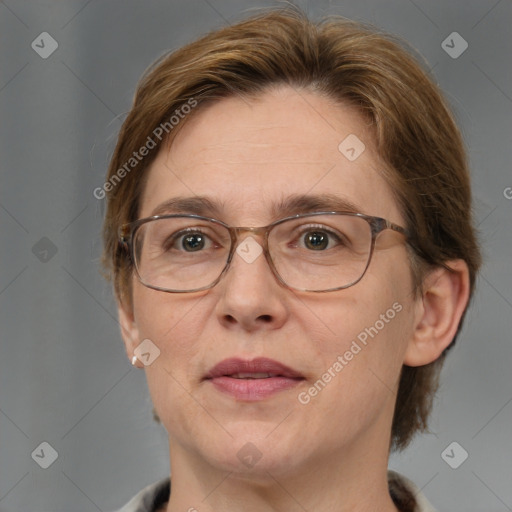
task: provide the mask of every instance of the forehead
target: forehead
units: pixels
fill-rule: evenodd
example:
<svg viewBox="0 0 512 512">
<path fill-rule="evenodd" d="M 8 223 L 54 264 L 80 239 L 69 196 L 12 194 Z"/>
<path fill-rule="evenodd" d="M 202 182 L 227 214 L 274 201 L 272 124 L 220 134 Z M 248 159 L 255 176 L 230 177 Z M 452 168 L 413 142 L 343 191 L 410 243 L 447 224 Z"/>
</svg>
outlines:
<svg viewBox="0 0 512 512">
<path fill-rule="evenodd" d="M 276 206 L 291 197 L 325 196 L 345 202 L 362 213 L 384 217 L 400 223 L 401 217 L 391 190 L 381 174 L 382 164 L 374 147 L 371 127 L 353 108 L 339 104 L 312 92 L 282 87 L 267 91 L 254 98 L 229 97 L 204 107 L 190 118 L 175 137 L 170 148 L 162 148 L 150 168 L 141 203 L 140 217 L 165 213 L 165 204 L 171 204 L 173 198 L 207 198 L 214 214 L 222 220 L 239 225 L 263 224 L 275 220 Z"/>
</svg>

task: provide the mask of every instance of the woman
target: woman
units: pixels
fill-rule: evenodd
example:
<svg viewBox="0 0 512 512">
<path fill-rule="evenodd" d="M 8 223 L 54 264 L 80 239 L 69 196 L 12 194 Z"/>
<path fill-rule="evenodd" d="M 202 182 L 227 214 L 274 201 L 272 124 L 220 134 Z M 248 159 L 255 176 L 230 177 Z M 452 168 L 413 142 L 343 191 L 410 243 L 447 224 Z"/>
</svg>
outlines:
<svg viewBox="0 0 512 512">
<path fill-rule="evenodd" d="M 144 368 L 155 409 L 169 436 L 172 477 L 143 490 L 121 510 L 138 512 L 315 510 L 404 512 L 434 510 L 410 480 L 386 470 L 390 449 L 404 449 L 416 432 L 425 430 L 442 362 L 458 333 L 473 289 L 480 259 L 472 223 L 469 176 L 460 135 L 439 91 L 414 59 L 390 37 L 355 23 L 335 18 L 316 25 L 295 11 L 274 10 L 212 33 L 159 60 L 141 80 L 132 109 L 122 127 L 105 186 L 108 204 L 104 228 L 104 262 L 114 285 L 126 351 L 133 365 Z"/>
</svg>

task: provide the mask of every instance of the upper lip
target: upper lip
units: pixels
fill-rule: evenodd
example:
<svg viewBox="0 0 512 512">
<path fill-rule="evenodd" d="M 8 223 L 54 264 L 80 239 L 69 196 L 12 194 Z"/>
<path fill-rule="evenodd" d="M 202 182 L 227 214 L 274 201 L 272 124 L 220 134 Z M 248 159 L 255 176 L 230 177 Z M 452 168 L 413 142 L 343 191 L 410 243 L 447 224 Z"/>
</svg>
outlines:
<svg viewBox="0 0 512 512">
<path fill-rule="evenodd" d="M 280 376 L 290 378 L 300 378 L 304 377 L 300 373 L 277 361 L 270 359 L 261 357 L 256 359 L 246 360 L 239 358 L 231 358 L 223 360 L 210 369 L 205 378 L 210 379 L 225 376 L 229 376 L 241 373 L 241 374 L 254 373 L 256 374 L 267 373 L 273 376 Z"/>
</svg>

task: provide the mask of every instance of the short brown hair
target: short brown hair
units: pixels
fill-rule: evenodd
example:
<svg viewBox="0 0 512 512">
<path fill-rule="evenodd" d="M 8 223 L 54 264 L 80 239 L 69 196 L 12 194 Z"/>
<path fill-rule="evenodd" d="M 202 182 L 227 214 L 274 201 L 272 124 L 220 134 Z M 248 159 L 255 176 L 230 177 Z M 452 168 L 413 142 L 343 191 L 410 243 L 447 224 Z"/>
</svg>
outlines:
<svg viewBox="0 0 512 512">
<path fill-rule="evenodd" d="M 369 26 L 337 17 L 314 23 L 297 10 L 286 8 L 264 12 L 231 26 L 213 32 L 159 59 L 145 74 L 138 87 L 132 108 L 123 124 L 109 168 L 107 180 L 111 182 L 103 231 L 104 247 L 103 263 L 108 277 L 112 280 L 118 301 L 131 309 L 132 266 L 129 257 L 118 242 L 118 229 L 120 225 L 137 219 L 146 171 L 156 156 L 162 141 L 114 184 L 112 180 L 139 149 L 145 145 L 155 130 L 192 101 L 197 102 L 197 107 L 161 139 L 170 144 L 174 135 L 190 117 L 200 111 L 202 104 L 237 94 L 253 96 L 274 85 L 287 84 L 296 89 L 310 90 L 341 103 L 355 106 L 373 125 L 377 150 L 386 165 L 385 176 L 391 185 L 407 225 L 413 234 L 414 253 L 410 259 L 413 276 L 421 279 L 426 267 L 439 266 L 451 259 L 464 259 L 469 268 L 471 294 L 480 262 L 480 254 L 472 222 L 470 180 L 463 140 L 437 86 L 402 42 Z M 405 447 L 416 432 L 425 430 L 445 353 L 436 362 L 420 367 L 403 366 L 392 427 L 392 444 L 397 450 Z"/>
</svg>

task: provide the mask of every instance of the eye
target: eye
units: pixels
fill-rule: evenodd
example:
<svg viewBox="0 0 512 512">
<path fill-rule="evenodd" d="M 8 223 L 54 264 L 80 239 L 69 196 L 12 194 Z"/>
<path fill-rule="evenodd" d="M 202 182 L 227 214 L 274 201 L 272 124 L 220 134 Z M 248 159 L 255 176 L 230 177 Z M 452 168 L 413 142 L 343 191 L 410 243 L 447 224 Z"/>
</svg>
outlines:
<svg viewBox="0 0 512 512">
<path fill-rule="evenodd" d="M 206 241 L 205 236 L 201 233 L 195 233 L 193 234 L 188 234 L 182 237 L 181 238 L 181 245 L 184 250 L 188 252 L 193 252 L 198 251 L 204 248 Z"/>
<path fill-rule="evenodd" d="M 319 231 L 311 231 L 306 233 L 303 238 L 305 246 L 310 249 L 317 250 L 323 250 L 327 248 L 329 243 L 329 239 L 327 234 L 323 232 Z"/>
<path fill-rule="evenodd" d="M 298 241 L 298 246 L 306 248 L 313 251 L 323 251 L 334 247 L 343 243 L 339 236 L 330 230 L 322 227 L 305 227 L 301 232 Z"/>
<path fill-rule="evenodd" d="M 164 251 L 174 250 L 188 252 L 198 252 L 206 248 L 206 249 L 211 248 L 212 242 L 208 236 L 199 230 L 195 229 L 196 230 L 187 230 L 178 232 L 168 237 L 164 245 Z"/>
</svg>

